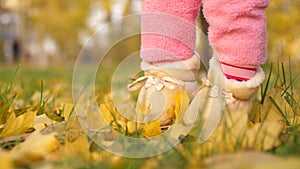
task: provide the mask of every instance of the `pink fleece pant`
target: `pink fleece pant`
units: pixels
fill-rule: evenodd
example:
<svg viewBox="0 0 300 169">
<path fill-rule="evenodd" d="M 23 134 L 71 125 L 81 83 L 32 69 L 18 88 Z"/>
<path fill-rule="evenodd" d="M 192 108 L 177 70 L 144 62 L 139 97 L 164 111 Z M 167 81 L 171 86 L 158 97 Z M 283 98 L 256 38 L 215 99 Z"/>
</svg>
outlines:
<svg viewBox="0 0 300 169">
<path fill-rule="evenodd" d="M 201 3 L 203 4 L 203 9 L 204 15 L 209 24 L 208 37 L 210 42 L 222 64 L 222 68 L 226 75 L 234 77 L 236 74 L 230 72 L 235 71 L 239 72 L 239 68 L 246 68 L 249 72 L 246 71 L 238 76 L 243 77 L 247 77 L 255 74 L 252 70 L 265 62 L 266 40 L 266 29 L 265 14 L 264 10 L 268 5 L 269 0 L 178 0 L 142 0 L 142 35 L 141 58 L 145 61 L 154 64 L 164 62 L 171 62 L 183 60 L 190 58 L 194 54 L 195 40 L 195 24 Z"/>
</svg>

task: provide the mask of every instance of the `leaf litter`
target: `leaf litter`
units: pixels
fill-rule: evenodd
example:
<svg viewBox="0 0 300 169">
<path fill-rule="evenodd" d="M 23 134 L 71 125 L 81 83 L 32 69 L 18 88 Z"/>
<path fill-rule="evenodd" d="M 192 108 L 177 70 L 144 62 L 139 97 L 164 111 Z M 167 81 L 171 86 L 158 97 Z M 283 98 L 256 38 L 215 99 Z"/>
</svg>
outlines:
<svg viewBox="0 0 300 169">
<path fill-rule="evenodd" d="M 175 106 L 170 109 L 175 116 L 175 120 L 173 126 L 166 129 L 161 128 L 159 120 L 146 124 L 137 123 L 123 117 L 114 106 L 109 95 L 102 96 L 103 100 L 99 105 L 100 112 L 106 123 L 110 125 L 114 130 L 124 135 L 154 139 L 159 139 L 160 134 L 172 130 L 168 136 L 181 141 L 170 153 L 174 152 L 185 158 L 190 162 L 186 167 L 199 166 L 213 168 L 220 168 L 220 166 L 228 166 L 234 168 L 239 168 L 247 164 L 252 164 L 253 168 L 269 168 L 289 165 L 292 168 L 300 165 L 298 158 L 289 158 L 287 159 L 267 153 L 285 144 L 283 136 L 288 136 L 296 130 L 299 132 L 299 106 L 291 105 L 282 94 L 282 90 L 276 87 L 268 91 L 266 97 L 266 101 L 262 104 L 255 102 L 254 107 L 254 114 L 250 116 L 236 112 L 224 116 L 224 123 L 220 124 L 208 141 L 203 144 L 197 143 L 197 129 L 193 129 L 188 135 L 185 135 L 186 131 L 182 122 L 182 117 L 190 101 L 185 92 L 179 93 L 174 98 Z M 56 98 L 55 92 L 49 91 L 37 92 L 29 99 L 27 104 L 20 102 L 17 106 L 13 104 L 17 97 L 12 92 L 6 93 L 1 90 L 0 115 L 0 142 L 2 146 L 0 153 L 0 162 L 3 168 L 12 168 L 25 166 L 57 168 L 57 163 L 60 163 L 62 167 L 67 165 L 71 168 L 80 168 L 80 166 L 106 165 L 112 168 L 117 165 L 122 165 L 124 159 L 103 150 L 93 143 L 82 128 L 78 118 L 71 113 L 74 111 L 74 105 L 70 102 L 69 98 Z M 143 168 L 159 166 L 162 160 L 167 154 L 151 158 L 145 161 Z M 108 136 L 106 144 L 110 146 L 118 146 L 113 142 L 118 138 L 113 136 Z M 91 116 L 90 121 L 92 125 L 97 126 L 99 121 Z M 299 93 L 295 93 L 294 98 L 299 105 Z M 274 106 L 274 102 L 267 98 L 272 98 L 278 106 Z M 267 159 L 263 162 L 259 162 L 261 159 Z M 112 161 L 115 164 L 108 164 Z M 43 111 L 39 114 L 36 112 Z"/>
</svg>

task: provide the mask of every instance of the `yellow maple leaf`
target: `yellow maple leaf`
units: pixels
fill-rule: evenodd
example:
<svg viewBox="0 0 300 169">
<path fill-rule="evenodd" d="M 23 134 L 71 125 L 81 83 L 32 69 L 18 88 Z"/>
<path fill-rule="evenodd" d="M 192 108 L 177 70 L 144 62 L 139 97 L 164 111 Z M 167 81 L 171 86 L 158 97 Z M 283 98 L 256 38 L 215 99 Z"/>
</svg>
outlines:
<svg viewBox="0 0 300 169">
<path fill-rule="evenodd" d="M 36 116 L 36 112 L 32 111 L 29 111 L 25 113 L 17 117 L 16 117 L 14 113 L 13 112 L 7 121 L 7 122 L 1 134 L 1 137 L 6 137 L 21 134 L 27 131 L 33 124 L 35 120 Z"/>
</svg>

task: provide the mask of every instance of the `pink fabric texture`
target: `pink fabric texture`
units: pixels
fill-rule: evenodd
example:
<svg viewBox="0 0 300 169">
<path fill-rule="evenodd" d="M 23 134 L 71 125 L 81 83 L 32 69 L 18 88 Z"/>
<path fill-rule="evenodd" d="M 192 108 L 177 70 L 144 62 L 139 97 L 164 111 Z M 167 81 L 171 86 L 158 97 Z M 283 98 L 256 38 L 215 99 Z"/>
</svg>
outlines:
<svg viewBox="0 0 300 169">
<path fill-rule="evenodd" d="M 171 62 L 183 60 L 190 58 L 194 54 L 195 40 L 196 36 L 195 27 L 196 19 L 199 11 L 200 5 L 201 0 L 142 0 L 142 23 L 141 28 L 142 33 L 141 56 L 143 60 L 150 63 Z"/>
<path fill-rule="evenodd" d="M 209 40 L 217 55 L 220 61 L 220 62 L 231 65 L 244 68 L 256 68 L 265 62 L 266 42 L 266 19 L 264 9 L 269 5 L 269 0 L 203 0 L 203 9 L 205 17 L 210 25 L 208 34 Z M 255 75 L 247 70 L 230 68 L 224 69 L 225 65 L 222 66 L 224 74 L 228 74 L 234 76 L 238 76 L 242 73 L 245 78 L 249 79 Z"/>
<path fill-rule="evenodd" d="M 141 56 L 144 61 L 155 64 L 161 62 L 170 62 L 188 59 L 194 54 L 195 38 L 195 27 L 194 27 L 200 4 L 203 3 L 204 15 L 209 24 L 208 38 L 220 62 L 226 64 L 221 66 L 225 74 L 232 77 L 241 76 L 246 79 L 250 78 L 255 74 L 246 68 L 256 68 L 265 62 L 266 40 L 266 19 L 264 9 L 268 6 L 269 0 L 202 0 L 174 0 L 142 0 L 142 37 Z M 179 19 L 172 19 L 172 17 L 159 16 L 145 16 L 148 12 L 167 14 Z M 247 69 L 238 69 L 235 67 L 245 68 Z M 232 64 L 233 67 L 227 66 Z"/>
<path fill-rule="evenodd" d="M 254 68 L 238 67 L 240 66 L 230 65 L 226 63 L 222 62 L 221 63 L 221 68 L 225 76 L 229 79 L 233 79 L 241 81 L 245 81 L 250 79 L 255 75 L 256 71 L 256 67 Z"/>
</svg>

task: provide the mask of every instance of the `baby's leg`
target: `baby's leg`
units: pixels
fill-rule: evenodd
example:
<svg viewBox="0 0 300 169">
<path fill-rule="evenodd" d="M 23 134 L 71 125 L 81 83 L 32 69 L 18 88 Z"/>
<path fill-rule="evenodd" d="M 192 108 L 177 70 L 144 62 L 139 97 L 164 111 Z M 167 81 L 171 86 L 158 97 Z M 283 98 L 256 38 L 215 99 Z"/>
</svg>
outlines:
<svg viewBox="0 0 300 169">
<path fill-rule="evenodd" d="M 149 122 L 159 118 L 161 126 L 168 125 L 174 121 L 175 117 L 175 113 L 174 109 L 175 105 L 174 97 L 178 94 L 187 92 L 189 97 L 198 87 L 196 76 L 200 65 L 198 57 L 194 56 L 195 39 L 196 35 L 195 23 L 199 10 L 201 0 L 142 0 L 142 13 L 141 38 L 142 42 L 141 49 L 141 57 L 142 59 L 141 68 L 144 72 L 144 76 L 140 78 L 127 86 L 131 92 L 141 87 L 136 106 L 137 112 L 141 112 L 146 115 L 143 121 Z"/>
<path fill-rule="evenodd" d="M 195 24 L 197 16 L 199 11 L 201 0 L 142 0 L 142 33 L 141 38 L 142 42 L 141 49 L 141 58 L 145 61 L 152 64 L 167 62 L 172 62 L 184 60 L 191 58 L 194 53 L 195 41 L 196 36 L 195 29 Z"/>
<path fill-rule="evenodd" d="M 269 0 L 203 0 L 204 14 L 210 26 L 208 34 L 210 42 L 215 51 L 215 53 L 221 63 L 222 70 L 226 77 L 230 79 L 243 80 L 247 80 L 253 77 L 256 72 L 256 68 L 265 62 L 266 40 L 266 19 L 264 10 L 268 5 Z"/>
</svg>

